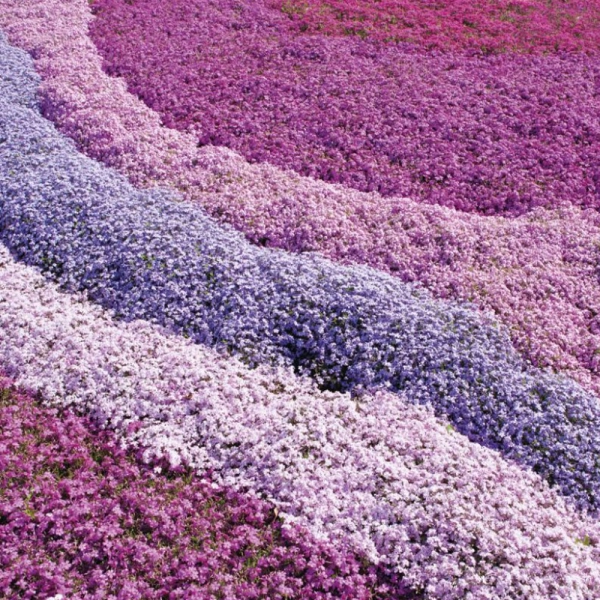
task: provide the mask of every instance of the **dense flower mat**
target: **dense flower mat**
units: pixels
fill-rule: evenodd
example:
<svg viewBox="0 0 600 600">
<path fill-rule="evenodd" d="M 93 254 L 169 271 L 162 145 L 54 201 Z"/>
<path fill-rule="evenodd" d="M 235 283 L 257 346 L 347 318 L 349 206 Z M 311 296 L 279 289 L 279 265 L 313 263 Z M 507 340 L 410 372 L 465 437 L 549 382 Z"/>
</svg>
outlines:
<svg viewBox="0 0 600 600">
<path fill-rule="evenodd" d="M 600 504 L 600 407 L 596 398 L 566 378 L 529 367 L 513 349 L 506 333 L 498 324 L 465 307 L 431 299 L 428 294 L 383 273 L 364 267 L 344 267 L 311 255 L 296 255 L 252 246 L 237 232 L 222 229 L 195 206 L 177 201 L 169 191 L 138 191 L 121 177 L 82 155 L 37 112 L 30 88 L 33 77 L 24 54 L 2 45 L 0 59 L 5 78 L 0 93 L 0 118 L 3 123 L 0 151 L 0 238 L 18 258 L 37 266 L 69 290 L 86 291 L 90 298 L 128 320 L 142 318 L 172 328 L 198 342 L 240 355 L 248 364 L 273 363 L 294 367 L 300 373 L 312 375 L 323 388 L 360 392 L 380 385 L 405 394 L 414 402 L 432 404 L 438 413 L 448 418 L 460 432 L 532 468 L 582 506 L 596 510 Z"/>
<path fill-rule="evenodd" d="M 283 527 L 274 510 L 263 502 L 201 480 L 188 469 L 143 463 L 134 453 L 124 451 L 107 431 L 101 431 L 91 422 L 75 415 L 72 411 L 43 408 L 31 396 L 15 389 L 7 378 L 0 377 L 0 596 L 35 600 L 60 594 L 69 599 L 117 597 L 122 600 L 178 598 L 246 600 L 252 598 L 345 599 L 410 598 L 414 596 L 402 592 L 402 585 L 359 563 L 356 558 L 315 542 L 298 527 Z"/>
<path fill-rule="evenodd" d="M 265 161 L 311 176 L 386 195 L 403 195 L 424 201 L 487 214 L 519 214 L 537 206 L 553 207 L 569 203 L 600 207 L 600 171 L 595 159 L 600 149 L 600 70 L 596 60 L 581 53 L 534 55 L 508 53 L 478 56 L 458 51 L 426 54 L 421 50 L 374 43 L 353 38 L 298 36 L 290 32 L 286 15 L 266 8 L 264 0 L 245 1 L 173 0 L 93 0 L 96 17 L 89 31 L 104 57 L 108 73 L 124 76 L 130 89 L 161 114 L 166 124 L 192 133 L 203 144 L 224 145 L 237 150 L 252 161 Z"/>
<path fill-rule="evenodd" d="M 0 361 L 17 383 L 60 405 L 90 412 L 98 423 L 117 430 L 125 443 L 143 445 L 146 459 L 166 457 L 173 467 L 182 462 L 201 472 L 212 471 L 216 483 L 258 493 L 277 506 L 285 520 L 307 528 L 315 536 L 354 550 L 403 574 L 406 582 L 426 590 L 429 598 L 515 598 L 561 600 L 567 597 L 591 600 L 600 594 L 599 525 L 565 504 L 541 478 L 504 461 L 498 453 L 468 441 L 428 412 L 386 392 L 356 400 L 345 394 L 318 391 L 309 380 L 298 379 L 287 370 L 254 369 L 143 322 L 114 322 L 109 315 L 79 296 L 62 294 L 32 268 L 17 263 L 0 247 Z"/>
<path fill-rule="evenodd" d="M 91 17 L 88 3 L 83 0 L 25 0 L 5 6 L 0 13 L 0 24 L 6 28 L 12 40 L 32 53 L 42 78 L 42 106 L 46 114 L 88 154 L 118 168 L 136 184 L 167 183 L 182 189 L 188 198 L 198 201 L 213 215 L 241 229 L 252 241 L 297 251 L 318 250 L 335 259 L 364 262 L 393 273 L 405 280 L 418 280 L 440 296 L 474 301 L 484 308 L 492 308 L 510 328 L 511 336 L 519 349 L 536 364 L 563 370 L 593 391 L 600 392 L 600 292 L 598 284 L 600 233 L 597 214 L 570 209 L 555 211 L 536 210 L 532 216 L 509 220 L 471 215 L 400 199 L 369 195 L 282 172 L 269 165 L 249 165 L 233 153 L 217 147 L 196 148 L 195 138 L 160 127 L 159 118 L 125 90 L 121 81 L 104 75 L 97 52 L 86 34 Z"/>
<path fill-rule="evenodd" d="M 486 45 L 492 21 L 472 21 L 474 36 L 460 40 L 460 31 L 437 37 L 421 27 L 426 46 L 451 46 L 453 54 L 385 44 L 415 16 L 443 3 L 394 21 L 403 2 L 383 3 L 373 13 L 359 3 L 217 2 L 169 3 L 174 13 L 148 0 L 93 2 L 100 11 L 93 35 L 116 72 L 133 59 L 149 72 L 138 71 L 136 86 L 143 97 L 155 75 L 167 74 L 174 48 L 181 53 L 169 87 L 174 104 L 158 107 L 169 124 L 186 128 L 186 104 L 177 95 L 196 63 L 177 44 L 183 35 L 199 54 L 210 48 L 207 33 L 235 60 L 245 56 L 243 71 L 277 65 L 268 78 L 289 76 L 288 66 L 316 76 L 305 99 L 317 93 L 323 123 L 330 123 L 328 92 L 362 94 L 363 102 L 383 89 L 367 76 L 375 63 L 391 69 L 403 62 L 431 75 L 451 55 L 457 79 L 421 79 L 423 86 L 459 84 L 449 98 L 477 120 L 510 127 L 529 116 L 536 83 L 546 82 L 527 145 L 513 141 L 518 161 L 505 166 L 519 176 L 518 160 L 524 160 L 516 203 L 508 202 L 501 185 L 471 206 L 467 189 L 459 207 L 515 217 L 471 215 L 424 203 L 422 178 L 409 190 L 415 200 L 361 192 L 359 170 L 329 172 L 344 187 L 300 176 L 268 164 L 250 164 L 231 150 L 196 143 L 200 129 L 177 132 L 100 69 L 99 53 L 87 36 L 91 8 L 82 0 L 1 0 L 0 23 L 13 41 L 31 52 L 41 85 L 26 54 L 7 45 L 0 34 L 0 369 L 57 413 L 6 387 L 2 378 L 2 433 L 28 439 L 1 447 L 0 460 L 44 483 L 34 488 L 0 488 L 0 507 L 20 506 L 13 522 L 0 513 L 0 535 L 11 535 L 7 595 L 80 593 L 81 597 L 106 597 L 117 578 L 129 577 L 123 597 L 409 597 L 408 586 L 429 599 L 598 598 L 598 252 L 600 235 L 592 160 L 595 144 L 595 4 L 550 3 L 544 17 L 532 20 L 534 1 L 505 7 L 495 46 Z M 104 490 L 110 477 L 130 482 L 129 490 L 117 486 L 94 507 L 114 507 L 134 488 L 148 515 L 134 548 L 118 512 L 93 533 L 71 500 L 83 479 Z M 511 102 L 500 113 L 476 111 L 490 103 L 470 96 L 469 84 L 477 88 L 477 76 L 489 68 Z M 241 234 L 218 225 L 197 204 L 245 233 L 250 241 L 302 252 L 319 249 L 334 260 L 354 260 L 392 272 L 396 279 L 369 267 L 346 267 L 307 254 L 296 256 L 250 245 Z M 235 90 L 241 71 L 212 47 L 213 94 L 224 82 Z M 136 186 L 162 184 L 178 190 L 140 191 L 112 171 L 79 154 L 40 114 L 41 110 L 93 158 L 116 167 Z M 493 308 L 511 331 L 473 307 L 435 300 L 425 291 L 402 282 L 419 280 L 439 295 Z M 540 165 L 555 179 L 539 197 L 522 187 Z M 336 87 L 318 74 L 349 57 L 348 68 L 360 65 L 366 77 L 339 72 Z M 199 546 L 184 520 L 201 513 L 212 545 Z M 467 151 L 479 153 L 482 132 L 459 121 L 455 132 L 470 138 Z M 155 62 L 129 36 L 135 10 Z M 189 579 L 189 564 L 221 565 L 211 580 Z M 298 170 L 283 138 L 271 139 L 273 155 Z M 445 144 L 420 130 L 416 158 Z M 525 49 L 531 56 L 459 52 L 457 45 L 489 51 Z M 79 520 L 83 537 L 67 536 L 63 514 Z M 212 123 L 215 135 L 225 135 L 236 115 Z M 551 365 L 583 383 L 588 392 L 563 374 L 544 372 L 530 364 Z M 364 23 L 364 31 L 339 29 L 331 19 Z M 182 26 L 182 16 L 197 18 L 196 40 Z M 559 53 L 534 56 L 552 38 Z M 211 124 L 206 106 L 194 116 L 202 127 Z M 319 175 L 317 155 L 307 158 L 308 172 Z M 98 426 L 116 431 L 124 452 Z M 543 122 L 555 108 L 551 140 Z M 364 120 L 362 135 L 382 142 Z M 257 146 L 257 131 L 237 132 Z M 78 454 L 83 462 L 65 463 L 65 452 Z M 522 34 L 525 26 L 536 36 L 529 47 Z M 27 522 L 27 535 L 17 539 L 15 527 Z M 362 171 L 367 179 L 383 177 L 375 168 Z M 300 148 L 311 136 L 307 128 L 295 142 Z M 33 438 L 41 451 L 35 456 L 26 449 Z M 272 108 L 284 114 L 284 93 Z M 437 12 L 448 25 L 457 13 Z M 69 411 L 89 414 L 91 426 Z"/>
</svg>

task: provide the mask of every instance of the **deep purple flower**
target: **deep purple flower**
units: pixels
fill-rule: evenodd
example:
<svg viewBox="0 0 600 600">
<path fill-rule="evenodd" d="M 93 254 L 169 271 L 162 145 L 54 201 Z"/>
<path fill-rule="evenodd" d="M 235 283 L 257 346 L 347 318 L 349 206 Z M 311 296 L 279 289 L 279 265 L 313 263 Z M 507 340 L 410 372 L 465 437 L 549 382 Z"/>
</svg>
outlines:
<svg viewBox="0 0 600 600">
<path fill-rule="evenodd" d="M 553 53 L 535 56 L 508 53 L 487 55 L 459 51 L 430 53 L 407 45 L 383 45 L 354 37 L 338 38 L 298 35 L 290 30 L 288 18 L 280 11 L 270 10 L 264 1 L 241 2 L 196 0 L 136 0 L 94 0 L 95 18 L 89 31 L 105 59 L 106 72 L 124 77 L 130 89 L 161 115 L 166 125 L 195 134 L 200 144 L 225 145 L 242 153 L 250 161 L 267 162 L 313 177 L 388 196 L 402 196 L 472 212 L 513 216 L 541 206 L 553 208 L 570 204 L 600 208 L 600 188 L 593 176 L 600 147 L 600 106 L 595 83 L 600 73 L 597 54 Z"/>
</svg>

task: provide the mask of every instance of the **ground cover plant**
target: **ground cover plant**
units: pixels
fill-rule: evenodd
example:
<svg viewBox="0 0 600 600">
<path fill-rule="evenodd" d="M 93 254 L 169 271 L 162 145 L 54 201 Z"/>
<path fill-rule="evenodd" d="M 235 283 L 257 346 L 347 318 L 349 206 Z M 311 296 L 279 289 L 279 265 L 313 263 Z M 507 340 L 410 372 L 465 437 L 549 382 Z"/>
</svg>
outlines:
<svg viewBox="0 0 600 600">
<path fill-rule="evenodd" d="M 600 8 L 595 1 L 565 0 L 486 0 L 476 3 L 460 0 L 430 2 L 426 0 L 381 0 L 374 2 L 361 0 L 270 0 L 269 5 L 287 15 L 296 31 L 360 37 L 390 42 L 412 43 L 429 48 L 454 49 L 467 48 L 487 52 L 517 51 L 544 52 L 563 50 L 593 51 L 598 49 L 600 42 L 598 30 Z"/>
<path fill-rule="evenodd" d="M 342 266 L 314 256 L 296 255 L 253 246 L 235 231 L 224 230 L 195 206 L 179 202 L 165 190 L 138 191 L 113 172 L 84 157 L 38 113 L 33 95 L 24 91 L 35 75 L 31 71 L 22 85 L 24 56 L 7 49 L 0 61 L 4 66 L 6 94 L 0 88 L 0 114 L 5 124 L 0 149 L 0 209 L 0 238 L 19 259 L 38 267 L 68 290 L 82 292 L 126 320 L 145 319 L 171 328 L 193 340 L 239 356 L 250 366 L 266 363 L 293 367 L 299 374 L 312 376 L 322 388 L 360 393 L 381 386 L 406 395 L 411 401 L 430 405 L 462 433 L 530 467 L 585 508 L 596 511 L 600 503 L 600 479 L 596 463 L 600 447 L 600 409 L 594 396 L 563 376 L 530 367 L 513 348 L 503 327 L 463 306 L 434 300 L 426 293 L 374 269 Z"/>
<path fill-rule="evenodd" d="M 509 220 L 465 214 L 399 198 L 384 198 L 376 194 L 367 195 L 282 172 L 267 164 L 251 165 L 219 146 L 196 147 L 196 139 L 161 126 L 158 116 L 125 90 L 122 81 L 104 75 L 98 54 L 86 33 L 91 16 L 88 4 L 80 0 L 29 0 L 7 6 L 0 16 L 12 40 L 32 53 L 43 80 L 40 92 L 43 111 L 89 155 L 119 169 L 138 185 L 166 184 L 178 187 L 190 199 L 201 204 L 214 216 L 242 230 L 252 242 L 299 252 L 318 251 L 336 260 L 366 263 L 409 281 L 419 281 L 440 296 L 476 302 L 481 308 L 493 310 L 509 328 L 514 344 L 531 362 L 566 372 L 593 391 L 599 392 L 600 344 L 598 321 L 600 306 L 597 271 L 600 238 L 596 211 L 569 209 L 550 211 L 538 209 L 530 216 Z"/>
<path fill-rule="evenodd" d="M 595 599 L 600 596 L 599 515 L 600 231 L 595 177 L 598 5 L 594 2 L 423 2 L 174 0 L 0 0 L 0 70 L 0 463 L 0 525 L 3 596 L 52 599 L 125 597 L 252 598 Z M 185 528 L 190 517 L 204 536 L 202 544 Z"/>
<path fill-rule="evenodd" d="M 88 412 L 100 426 L 116 430 L 124 443 L 144 448 L 143 460 L 165 460 L 174 467 L 184 464 L 202 473 L 210 471 L 216 483 L 262 496 L 276 506 L 287 523 L 302 526 L 319 539 L 364 556 L 403 577 L 403 581 L 430 598 L 503 597 L 560 599 L 568 595 L 592 599 L 600 591 L 599 532 L 597 521 L 576 511 L 537 475 L 505 461 L 499 453 L 473 443 L 428 411 L 387 392 L 364 396 L 360 401 L 347 394 L 319 391 L 311 380 L 296 378 L 289 370 L 261 367 L 251 370 L 237 360 L 140 321 L 124 324 L 78 295 L 63 294 L 32 268 L 16 262 L 5 249 L 0 249 L 0 361 L 18 384 L 41 395 L 47 402 Z"/>
</svg>

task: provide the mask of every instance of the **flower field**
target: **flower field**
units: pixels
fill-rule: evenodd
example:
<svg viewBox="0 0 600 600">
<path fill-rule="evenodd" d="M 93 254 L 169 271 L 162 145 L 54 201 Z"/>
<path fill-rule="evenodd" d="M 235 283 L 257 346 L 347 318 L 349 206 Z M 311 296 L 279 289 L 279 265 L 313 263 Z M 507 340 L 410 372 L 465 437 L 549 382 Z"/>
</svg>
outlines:
<svg viewBox="0 0 600 600">
<path fill-rule="evenodd" d="M 598 600 L 600 592 L 600 2 L 547 0 L 435 0 L 0 0 L 0 598 L 97 599 Z"/>
</svg>

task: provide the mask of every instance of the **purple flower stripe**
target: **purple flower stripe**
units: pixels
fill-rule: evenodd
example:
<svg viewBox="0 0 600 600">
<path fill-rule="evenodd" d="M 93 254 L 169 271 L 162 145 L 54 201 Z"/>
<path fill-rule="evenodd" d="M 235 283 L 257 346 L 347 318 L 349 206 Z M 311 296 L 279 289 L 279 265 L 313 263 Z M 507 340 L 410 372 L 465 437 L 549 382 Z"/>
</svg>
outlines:
<svg viewBox="0 0 600 600">
<path fill-rule="evenodd" d="M 297 255 L 252 246 L 238 232 L 222 228 L 195 206 L 175 201 L 179 198 L 167 190 L 138 191 L 116 173 L 83 156 L 32 107 L 28 88 L 33 68 L 26 55 L 2 42 L 0 63 L 4 74 L 0 94 L 0 237 L 18 259 L 41 268 L 65 289 L 86 292 L 90 298 L 126 320 L 143 319 L 163 325 L 196 341 L 237 355 L 248 364 L 270 363 L 292 367 L 299 373 L 312 376 L 323 389 L 350 391 L 357 395 L 377 386 L 405 393 L 412 402 L 430 405 L 470 439 L 495 449 L 536 471 L 581 506 L 596 510 L 600 501 L 600 473 L 597 462 L 600 449 L 600 410 L 598 399 L 567 378 L 529 366 L 514 350 L 505 330 L 489 318 L 461 305 L 431 299 L 428 293 L 368 267 L 337 265 L 317 256 Z M 25 90 L 21 101 L 14 101 L 20 89 Z"/>
<path fill-rule="evenodd" d="M 600 395 L 600 291 L 598 283 L 599 222 L 595 211 L 581 212 L 574 208 L 551 211 L 537 209 L 531 215 L 513 219 L 469 215 L 400 198 L 385 198 L 283 172 L 267 164 L 250 165 L 230 150 L 209 146 L 198 149 L 193 137 L 162 127 L 158 116 L 127 91 L 123 81 L 104 75 L 96 49 L 86 35 L 91 15 L 86 0 L 23 0 L 3 5 L 0 20 L 14 42 L 31 52 L 43 80 L 40 92 L 44 111 L 88 155 L 117 168 L 137 185 L 167 184 L 181 189 L 187 198 L 205 206 L 210 214 L 244 232 L 251 241 L 297 252 L 318 251 L 337 261 L 365 263 L 391 273 L 406 281 L 420 281 L 439 297 L 475 302 L 481 308 L 493 311 L 508 327 L 515 346 L 536 365 L 562 371 Z"/>
<path fill-rule="evenodd" d="M 146 464 L 132 452 L 123 451 L 109 431 L 100 431 L 90 420 L 76 416 L 72 411 L 43 408 L 29 395 L 16 390 L 9 379 L 0 376 L 0 547 L 0 597 L 34 599 L 61 596 L 71 599 L 104 598 L 136 599 L 229 598 L 239 600 L 264 598 L 333 599 L 415 598 L 398 581 L 392 580 L 375 567 L 362 565 L 357 558 L 315 541 L 300 527 L 284 527 L 272 507 L 261 501 L 217 486 L 181 467 L 173 469 L 158 462 Z"/>
<path fill-rule="evenodd" d="M 115 430 L 122 444 L 144 448 L 143 461 L 165 460 L 174 468 L 183 463 L 199 473 L 211 472 L 215 484 L 261 496 L 275 505 L 286 527 L 297 523 L 325 542 L 357 553 L 393 571 L 431 600 L 592 600 L 600 596 L 599 523 L 569 507 L 539 476 L 507 462 L 496 452 L 472 443 L 427 411 L 387 392 L 355 399 L 346 394 L 319 391 L 310 380 L 297 378 L 288 370 L 260 367 L 251 371 L 238 361 L 143 322 L 114 322 L 109 315 L 79 295 L 61 294 L 34 269 L 14 261 L 0 245 L 0 362 L 17 384 L 40 394 L 46 403 L 90 413 L 97 424 Z"/>
<path fill-rule="evenodd" d="M 550 54 L 539 56 L 508 54 L 482 56 L 453 52 L 428 54 L 398 46 L 377 45 L 360 39 L 295 36 L 290 31 L 287 17 L 280 11 L 268 10 L 264 1 L 198 0 L 93 0 L 96 17 L 89 30 L 103 57 L 108 73 L 124 77 L 130 89 L 161 115 L 166 125 L 192 133 L 201 144 L 225 145 L 242 153 L 249 161 L 267 162 L 313 177 L 387 195 L 401 195 L 466 211 L 514 216 L 542 205 L 551 208 L 571 204 L 600 208 L 600 172 L 596 158 L 600 150 L 600 67 L 596 54 Z"/>
</svg>

